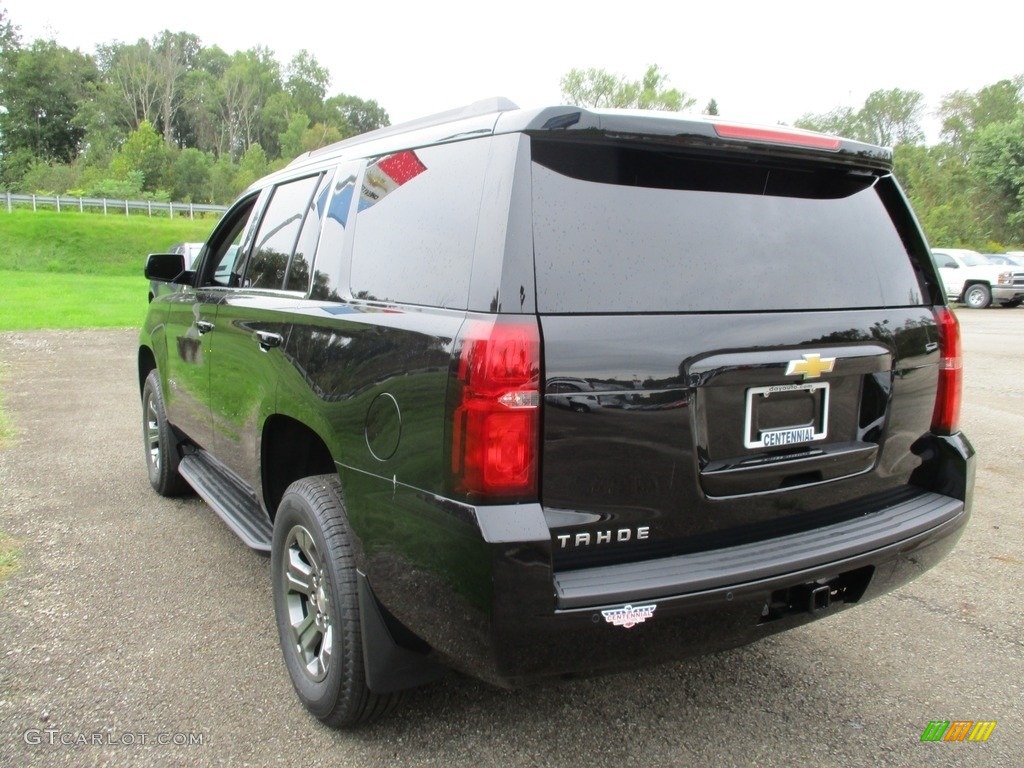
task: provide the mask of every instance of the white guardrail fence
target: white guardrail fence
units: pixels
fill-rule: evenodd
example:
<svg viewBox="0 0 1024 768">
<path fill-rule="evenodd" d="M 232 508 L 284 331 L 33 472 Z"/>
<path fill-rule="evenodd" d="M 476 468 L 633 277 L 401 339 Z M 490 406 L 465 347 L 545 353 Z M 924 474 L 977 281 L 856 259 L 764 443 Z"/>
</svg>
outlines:
<svg viewBox="0 0 1024 768">
<path fill-rule="evenodd" d="M 61 212 L 67 210 L 83 212 L 86 208 L 102 210 L 104 214 L 130 215 L 133 211 L 137 213 L 144 212 L 150 216 L 156 215 L 166 215 L 171 218 L 175 216 L 186 216 L 191 219 L 198 213 L 223 213 L 228 207 L 208 204 L 118 200 L 102 198 L 88 198 L 64 196 L 48 196 L 0 193 L 0 199 L 5 199 L 7 212 L 11 213 L 14 207 L 31 207 L 34 212 L 40 208 L 52 209 Z"/>
</svg>

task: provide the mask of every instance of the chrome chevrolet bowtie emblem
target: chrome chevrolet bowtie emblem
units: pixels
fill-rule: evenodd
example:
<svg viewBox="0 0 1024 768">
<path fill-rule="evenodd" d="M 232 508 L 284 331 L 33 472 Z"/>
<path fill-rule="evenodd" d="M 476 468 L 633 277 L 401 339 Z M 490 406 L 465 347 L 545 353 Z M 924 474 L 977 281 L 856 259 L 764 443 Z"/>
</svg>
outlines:
<svg viewBox="0 0 1024 768">
<path fill-rule="evenodd" d="M 823 358 L 817 353 L 811 354 L 804 354 L 802 360 L 795 360 L 789 361 L 785 375 L 789 376 L 802 374 L 804 379 L 819 378 L 822 373 L 829 372 L 833 370 L 835 362 L 835 358 Z"/>
</svg>

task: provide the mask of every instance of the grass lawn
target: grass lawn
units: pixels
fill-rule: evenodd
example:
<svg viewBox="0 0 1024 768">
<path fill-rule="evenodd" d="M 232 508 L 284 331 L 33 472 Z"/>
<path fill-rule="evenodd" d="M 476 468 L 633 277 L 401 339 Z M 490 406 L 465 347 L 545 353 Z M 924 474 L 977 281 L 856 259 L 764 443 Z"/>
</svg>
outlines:
<svg viewBox="0 0 1024 768">
<path fill-rule="evenodd" d="M 197 242 L 205 240 L 217 222 L 215 218 L 191 220 L 181 217 L 171 219 L 138 215 L 129 216 L 97 213 L 38 211 L 15 209 L 12 214 L 0 209 L 0 271 L 47 272 L 129 276 L 141 275 L 146 253 L 168 250 L 175 242 Z"/>
<path fill-rule="evenodd" d="M 148 286 L 142 272 L 145 256 L 151 252 L 165 252 L 176 242 L 203 242 L 216 224 L 216 217 L 192 220 L 180 216 L 173 219 L 136 215 L 43 211 L 16 209 L 10 213 L 0 209 L 0 331 L 117 327 L 140 327 L 145 314 Z"/>
<path fill-rule="evenodd" d="M 148 291 L 148 283 L 143 276 L 100 276 L 77 274 L 20 272 L 0 270 L 0 332 L 14 330 L 119 327 L 140 327 L 146 312 Z"/>
</svg>

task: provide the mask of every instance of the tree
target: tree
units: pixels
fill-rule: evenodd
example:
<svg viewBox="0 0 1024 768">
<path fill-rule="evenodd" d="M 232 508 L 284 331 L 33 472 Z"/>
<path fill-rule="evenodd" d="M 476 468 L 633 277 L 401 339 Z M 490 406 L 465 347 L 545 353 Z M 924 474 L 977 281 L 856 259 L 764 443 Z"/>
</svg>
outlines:
<svg viewBox="0 0 1024 768">
<path fill-rule="evenodd" d="M 335 125 L 344 137 L 356 135 L 390 125 L 389 114 L 373 100 L 364 100 L 355 96 L 343 94 L 339 94 L 328 99 L 325 103 L 326 118 L 325 122 Z"/>
<path fill-rule="evenodd" d="M 171 166 L 170 173 L 171 179 L 170 190 L 172 199 L 177 201 L 200 202 L 210 202 L 211 198 L 210 180 L 212 163 L 209 155 L 195 148 L 186 148 L 178 153 Z"/>
<path fill-rule="evenodd" d="M 180 114 L 180 121 L 177 132 L 183 146 L 189 146 L 219 155 L 230 151 L 230 137 L 232 132 L 222 118 L 222 78 L 230 65 L 231 57 L 215 45 L 204 48 L 197 54 L 194 68 L 186 74 L 183 84 L 184 104 Z"/>
<path fill-rule="evenodd" d="M 339 129 L 335 126 L 317 122 L 303 132 L 300 148 L 302 152 L 310 151 L 324 147 L 344 139 Z"/>
<path fill-rule="evenodd" d="M 108 97 L 104 106 L 116 115 L 115 119 L 125 132 L 137 129 L 145 121 L 153 124 L 157 119 L 161 97 L 156 58 L 149 42 L 140 38 L 135 44 L 117 42 L 99 46 L 97 50 L 98 63 L 106 86 Z"/>
<path fill-rule="evenodd" d="M 1024 112 L 1011 121 L 992 123 L 981 129 L 975 138 L 972 156 L 972 171 L 985 190 L 993 207 L 991 211 L 993 239 L 1003 242 L 1024 242 Z"/>
<path fill-rule="evenodd" d="M 324 118 L 324 102 L 330 82 L 330 74 L 308 50 L 302 49 L 292 59 L 286 69 L 285 88 L 297 108 L 309 116 L 311 121 Z"/>
<path fill-rule="evenodd" d="M 887 90 L 876 90 L 867 97 L 864 106 L 858 114 L 858 121 L 863 128 L 865 141 L 884 146 L 893 146 L 901 144 L 920 144 L 923 140 L 924 134 L 920 124 L 920 117 L 923 110 L 924 95 L 917 91 L 905 91 L 898 88 Z"/>
<path fill-rule="evenodd" d="M 719 108 L 717 102 L 714 98 L 711 98 L 703 110 L 703 114 L 711 116 L 719 116 Z"/>
<path fill-rule="evenodd" d="M 20 47 L 20 37 L 19 28 L 10 20 L 9 15 L 5 8 L 0 7 L 0 78 L 2 78 L 4 73 L 6 64 L 8 57 L 13 55 Z"/>
<path fill-rule="evenodd" d="M 842 137 L 861 140 L 863 133 L 859 121 L 858 113 L 848 107 L 838 107 L 828 112 L 819 114 L 807 113 L 793 123 L 796 127 Z"/>
<path fill-rule="evenodd" d="M 250 146 L 257 143 L 275 145 L 282 126 L 266 127 L 262 120 L 262 113 L 270 96 L 282 90 L 279 65 L 274 59 L 271 51 L 262 46 L 245 51 L 236 52 L 232 57 L 230 65 L 221 77 L 221 116 L 229 131 L 228 147 L 233 156 L 243 156 Z"/>
<path fill-rule="evenodd" d="M 153 61 L 157 71 L 157 81 L 159 101 L 158 106 L 159 113 L 157 125 L 162 132 L 165 142 L 181 144 L 181 133 L 189 131 L 179 118 L 186 95 L 185 83 L 188 74 L 195 66 L 201 46 L 201 41 L 196 35 L 184 32 L 172 33 L 165 29 L 160 35 L 154 38 L 152 46 Z"/>
<path fill-rule="evenodd" d="M 4 178 L 10 182 L 11 160 L 28 153 L 37 160 L 67 162 L 79 155 L 84 129 L 74 121 L 80 105 L 90 94 L 90 87 L 99 76 L 93 59 L 78 51 L 65 48 L 52 41 L 36 40 L 31 46 L 8 53 L 0 85 L 0 103 L 5 107 L 0 112 L 0 152 L 2 156 Z"/>
<path fill-rule="evenodd" d="M 941 138 L 965 155 L 969 153 L 970 142 L 978 131 L 993 123 L 1013 121 L 1024 106 L 1024 75 L 1010 80 L 1002 80 L 994 84 L 986 86 L 975 93 L 962 90 L 951 93 L 944 97 L 937 114 L 942 120 Z"/>
<path fill-rule="evenodd" d="M 133 172 L 141 173 L 143 180 L 142 190 L 152 192 L 161 187 L 167 166 L 168 150 L 166 145 L 151 123 L 143 121 L 139 128 L 129 134 L 125 140 L 120 150 L 111 162 L 110 168 L 115 178 L 122 179 L 126 178 Z"/>
<path fill-rule="evenodd" d="M 684 92 L 668 87 L 668 76 L 659 72 L 657 65 L 650 65 L 640 80 L 630 81 L 623 77 L 611 74 L 603 69 L 572 69 L 562 77 L 560 82 L 563 98 L 567 103 L 580 106 L 599 108 L 627 108 L 681 111 L 693 106 L 697 101 Z"/>
<path fill-rule="evenodd" d="M 258 143 L 253 143 L 246 151 L 239 163 L 234 182 L 236 189 L 236 194 L 264 176 L 270 169 L 266 153 Z"/>
<path fill-rule="evenodd" d="M 923 106 L 923 95 L 916 91 L 905 91 L 898 89 L 876 90 L 868 96 L 862 108 L 856 111 L 849 107 L 838 107 L 828 112 L 819 114 L 807 113 L 794 123 L 798 127 L 884 146 L 921 143 L 925 136 L 919 122 Z"/>
<path fill-rule="evenodd" d="M 303 152 L 303 136 L 309 124 L 309 118 L 305 113 L 297 112 L 291 116 L 287 129 L 278 136 L 282 157 L 292 159 Z"/>
<path fill-rule="evenodd" d="M 932 147 L 905 144 L 894 147 L 894 171 L 911 203 L 929 240 L 933 243 L 954 246 L 973 247 L 987 240 L 981 216 L 977 213 L 975 185 L 967 169 L 947 143 Z"/>
</svg>

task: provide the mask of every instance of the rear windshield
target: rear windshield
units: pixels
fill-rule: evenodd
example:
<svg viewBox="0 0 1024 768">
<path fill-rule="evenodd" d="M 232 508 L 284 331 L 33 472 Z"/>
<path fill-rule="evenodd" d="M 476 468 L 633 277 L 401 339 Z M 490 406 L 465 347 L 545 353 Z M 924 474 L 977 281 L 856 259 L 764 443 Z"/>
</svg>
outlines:
<svg viewBox="0 0 1024 768">
<path fill-rule="evenodd" d="M 750 160 L 740 163 L 648 149 L 538 140 L 532 140 L 534 245 L 539 311 L 554 313 L 590 313 L 766 311 L 907 306 L 923 304 L 922 292 L 906 249 L 875 187 L 891 182 L 869 174 L 811 167 L 779 167 Z"/>
</svg>

